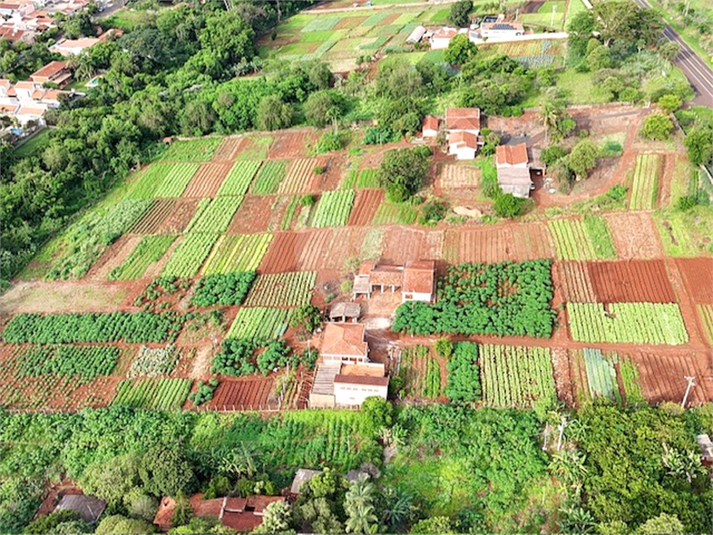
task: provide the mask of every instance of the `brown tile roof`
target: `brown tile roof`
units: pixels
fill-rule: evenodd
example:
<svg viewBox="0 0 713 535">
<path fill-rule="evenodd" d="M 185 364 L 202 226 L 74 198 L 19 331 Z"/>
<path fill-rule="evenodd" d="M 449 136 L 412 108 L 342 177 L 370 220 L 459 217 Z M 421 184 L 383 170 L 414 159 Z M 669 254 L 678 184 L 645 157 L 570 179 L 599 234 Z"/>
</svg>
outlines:
<svg viewBox="0 0 713 535">
<path fill-rule="evenodd" d="M 433 33 L 433 38 L 452 38 L 458 33 L 457 29 L 446 27 L 444 27 L 437 30 Z"/>
<path fill-rule="evenodd" d="M 528 162 L 527 148 L 525 143 L 521 143 L 516 145 L 501 145 L 496 148 L 496 165 L 516 165 Z"/>
<path fill-rule="evenodd" d="M 35 72 L 30 77 L 51 77 L 59 73 L 67 68 L 67 61 L 52 61 Z"/>
<path fill-rule="evenodd" d="M 477 148 L 477 136 L 471 132 L 461 131 L 457 131 L 449 134 L 448 139 L 448 143 L 453 145 L 464 146 L 475 149 Z"/>
<path fill-rule="evenodd" d="M 323 340 L 320 353 L 328 355 L 338 355 L 346 357 L 363 357 L 367 355 L 368 349 L 368 344 L 364 341 L 365 327 L 361 324 L 340 324 L 328 323 L 325 328 Z"/>
<path fill-rule="evenodd" d="M 40 116 L 44 114 L 45 110 L 44 108 L 39 108 L 27 106 L 22 106 L 16 115 L 35 115 Z"/>
<path fill-rule="evenodd" d="M 423 122 L 422 129 L 423 131 L 428 130 L 433 130 L 438 131 L 439 127 L 439 123 L 438 118 L 429 115 L 425 117 Z"/>
<path fill-rule="evenodd" d="M 340 374 L 335 376 L 334 383 L 365 385 L 382 386 L 380 387 L 388 386 L 389 382 L 389 377 L 383 377 L 360 376 L 350 375 L 342 375 Z"/>
<path fill-rule="evenodd" d="M 342 376 L 360 376 L 381 377 L 385 377 L 385 368 L 383 364 L 379 363 L 371 363 L 367 364 L 342 364 L 338 374 Z"/>
<path fill-rule="evenodd" d="M 403 270 L 400 266 L 382 265 L 377 265 L 371 272 L 369 281 L 371 285 L 397 286 L 400 287 L 402 283 Z"/>
<path fill-rule="evenodd" d="M 375 268 L 376 264 L 375 262 L 371 261 L 366 261 L 361 263 L 359 271 L 359 274 L 363 274 L 361 275 L 367 274 L 367 275 Z"/>
<path fill-rule="evenodd" d="M 13 104 L 4 104 L 0 103 L 0 113 L 15 113 L 19 107 L 19 105 Z"/>
<path fill-rule="evenodd" d="M 480 108 L 446 108 L 446 128 L 449 130 L 480 130 Z"/>
<path fill-rule="evenodd" d="M 432 293 L 434 288 L 435 268 L 435 261 L 416 261 L 407 263 L 404 271 L 402 292 L 407 293 Z"/>
<path fill-rule="evenodd" d="M 34 89 L 35 85 L 35 82 L 29 81 L 20 81 L 15 84 L 15 88 L 24 89 Z"/>
</svg>

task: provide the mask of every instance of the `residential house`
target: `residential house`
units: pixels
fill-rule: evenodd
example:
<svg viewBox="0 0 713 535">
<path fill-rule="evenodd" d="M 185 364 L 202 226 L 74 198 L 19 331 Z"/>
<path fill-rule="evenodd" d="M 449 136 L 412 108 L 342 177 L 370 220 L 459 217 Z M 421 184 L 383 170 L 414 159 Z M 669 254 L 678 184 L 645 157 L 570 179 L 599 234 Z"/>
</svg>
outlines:
<svg viewBox="0 0 713 535">
<path fill-rule="evenodd" d="M 363 324 L 343 323 L 327 323 L 324 330 L 323 340 L 320 350 L 320 355 L 325 361 L 348 362 L 358 363 L 368 361 L 368 345 L 365 339 L 365 327 Z"/>
<path fill-rule="evenodd" d="M 471 160 L 475 158 L 478 150 L 478 135 L 464 131 L 456 131 L 448 135 L 448 155 L 455 155 L 457 160 Z"/>
<path fill-rule="evenodd" d="M 438 136 L 439 126 L 439 121 L 436 117 L 428 115 L 424 119 L 422 126 L 422 138 L 435 138 Z"/>
<path fill-rule="evenodd" d="M 424 260 L 406 263 L 403 274 L 402 293 L 402 302 L 415 301 L 430 303 L 433 299 L 435 286 L 435 262 L 432 260 Z"/>
<path fill-rule="evenodd" d="M 35 32 L 19 29 L 13 26 L 7 25 L 2 25 L 0 28 L 0 39 L 5 39 L 11 41 L 13 44 L 21 41 L 30 44 L 34 43 Z"/>
<path fill-rule="evenodd" d="M 480 31 L 481 38 L 491 41 L 512 39 L 516 37 L 524 35 L 524 29 L 523 25 L 519 23 L 498 21 L 500 22 L 486 22 L 481 24 Z"/>
<path fill-rule="evenodd" d="M 106 508 L 106 503 L 98 498 L 86 495 L 63 495 L 54 510 L 57 511 L 66 510 L 75 511 L 85 521 L 90 524 L 96 524 Z"/>
<path fill-rule="evenodd" d="M 325 362 L 318 365 L 309 399 L 309 408 L 333 408 L 341 406 L 352 407 L 360 407 L 366 398 L 375 396 L 387 399 L 389 379 L 385 373 L 385 365 L 380 363 L 366 362 L 355 364 Z"/>
<path fill-rule="evenodd" d="M 53 83 L 62 88 L 69 84 L 71 82 L 73 75 L 66 61 L 52 61 L 35 72 L 30 75 L 30 80 L 35 84 L 40 84 Z"/>
<path fill-rule="evenodd" d="M 445 122 L 446 130 L 450 133 L 459 131 L 463 131 L 479 135 L 481 126 L 481 113 L 479 108 L 447 108 L 446 113 Z"/>
<path fill-rule="evenodd" d="M 514 145 L 502 145 L 497 147 L 496 154 L 496 163 L 499 185 L 504 193 L 510 193 L 517 197 L 524 198 L 528 198 L 532 185 L 532 181 L 530 176 L 529 161 L 526 144 L 522 143 Z"/>
<path fill-rule="evenodd" d="M 431 39 L 431 49 L 435 50 L 447 48 L 452 38 L 460 32 L 455 28 L 447 27 L 443 27 L 433 32 Z"/>
</svg>

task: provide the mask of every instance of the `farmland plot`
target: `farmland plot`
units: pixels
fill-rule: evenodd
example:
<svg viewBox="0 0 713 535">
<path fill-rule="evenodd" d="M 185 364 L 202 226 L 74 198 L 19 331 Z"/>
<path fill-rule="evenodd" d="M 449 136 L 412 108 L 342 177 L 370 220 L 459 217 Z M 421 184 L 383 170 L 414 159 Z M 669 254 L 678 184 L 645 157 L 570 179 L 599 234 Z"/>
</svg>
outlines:
<svg viewBox="0 0 713 535">
<path fill-rule="evenodd" d="M 171 168 L 156 190 L 154 196 L 158 198 L 163 198 L 180 197 L 183 192 L 200 166 L 198 164 L 186 163 L 171 164 Z"/>
<path fill-rule="evenodd" d="M 676 303 L 676 297 L 663 260 L 616 262 L 599 262 L 587 264 L 588 270 L 596 298 L 592 301 L 607 303 L 625 302 Z"/>
<path fill-rule="evenodd" d="M 605 218 L 612 232 L 612 236 L 618 256 L 623 259 L 637 258 L 642 259 L 657 258 L 663 256 L 661 245 L 656 228 L 650 214 L 642 212 L 620 212 L 608 214 Z"/>
<path fill-rule="evenodd" d="M 151 199 L 155 197 L 155 192 L 174 166 L 171 164 L 152 164 L 144 169 L 139 176 L 130 192 L 126 195 L 128 199 Z"/>
<path fill-rule="evenodd" d="M 644 396 L 640 381 L 640 375 L 638 367 L 629 355 L 623 355 L 619 361 L 620 376 L 621 378 L 627 405 L 631 406 L 648 403 Z"/>
<path fill-rule="evenodd" d="M 483 400 L 487 405 L 497 407 L 529 407 L 542 398 L 556 399 L 556 391 L 553 370 L 549 348 L 491 345 L 487 344 L 480 346 L 481 383 L 483 390 Z"/>
<path fill-rule="evenodd" d="M 562 279 L 565 301 L 570 302 L 590 303 L 597 301 L 589 274 L 588 265 L 583 262 L 559 262 L 556 265 Z"/>
<path fill-rule="evenodd" d="M 518 260 L 533 260 L 543 258 L 551 258 L 555 256 L 555 250 L 551 242 L 550 234 L 546 225 L 538 222 L 523 224 L 512 228 L 512 235 L 515 247 L 515 255 Z"/>
<path fill-rule="evenodd" d="M 416 220 L 418 216 L 418 210 L 412 206 L 405 204 L 395 204 L 383 202 L 378 208 L 374 216 L 372 224 L 377 226 L 382 225 L 400 224 L 407 225 L 413 224 Z"/>
<path fill-rule="evenodd" d="M 455 263 L 470 262 L 480 262 L 491 263 L 512 260 L 516 260 L 511 229 L 504 227 L 490 228 L 460 230 L 447 230 L 445 237 L 445 252 L 447 261 Z"/>
<path fill-rule="evenodd" d="M 616 371 L 613 363 L 613 359 L 605 357 L 601 350 L 584 348 L 583 352 L 585 363 L 590 398 L 602 397 L 621 402 L 621 398 L 616 377 Z"/>
<path fill-rule="evenodd" d="M 243 199 L 243 196 L 226 196 L 224 197 L 216 197 L 205 209 L 198 219 L 194 221 L 190 227 L 190 233 L 224 233 Z"/>
<path fill-rule="evenodd" d="M 251 271 L 256 270 L 265 254 L 272 239 L 272 234 L 256 234 L 254 235 L 236 235 L 224 236 L 217 242 L 202 271 L 203 275 L 208 275 L 220 273 L 229 273 L 235 271 Z"/>
<path fill-rule="evenodd" d="M 279 186 L 285 177 L 287 166 L 287 161 L 269 160 L 263 164 L 252 185 L 251 193 L 258 195 L 268 195 L 277 193 Z"/>
<path fill-rule="evenodd" d="M 277 403 L 270 403 L 271 395 L 274 391 L 275 381 L 273 377 L 260 377 L 248 377 L 232 379 L 223 379 L 215 391 L 212 399 L 209 404 L 209 410 L 261 410 L 270 409 L 275 410 L 279 408 Z"/>
<path fill-rule="evenodd" d="M 213 156 L 213 161 L 232 161 L 237 157 L 246 141 L 246 139 L 241 137 L 225 137 L 216 151 Z"/>
<path fill-rule="evenodd" d="M 353 191 L 349 190 L 343 190 L 341 191 L 328 191 L 323 193 L 318 203 L 312 222 L 312 226 L 316 228 L 332 227 L 346 225 L 354 200 L 355 195 Z"/>
<path fill-rule="evenodd" d="M 594 247 L 588 237 L 583 221 L 577 220 L 556 219 L 548 222 L 549 227 L 556 247 L 558 259 L 567 260 L 595 260 L 597 257 Z"/>
<path fill-rule="evenodd" d="M 169 146 L 167 150 L 163 153 L 160 159 L 164 161 L 187 162 L 205 162 L 210 160 L 218 147 L 221 143 L 222 139 L 218 137 L 210 137 L 186 141 L 176 141 Z"/>
<path fill-rule="evenodd" d="M 366 226 L 371 222 L 378 208 L 382 202 L 384 194 L 383 190 L 373 189 L 369 189 L 357 192 L 353 210 L 351 211 L 348 222 L 348 226 Z"/>
<path fill-rule="evenodd" d="M 175 203 L 174 208 L 158 228 L 157 233 L 164 234 L 182 234 L 192 219 L 202 200 L 207 204 L 208 200 L 200 199 L 193 199 L 191 200 L 179 200 Z"/>
<path fill-rule="evenodd" d="M 281 273 L 258 276 L 245 302 L 246 306 L 259 306 L 263 307 L 278 306 L 299 306 L 309 303 L 316 280 L 316 272 L 301 272 Z"/>
<path fill-rule="evenodd" d="M 314 174 L 314 169 L 320 162 L 316 159 L 298 159 L 291 162 L 287 169 L 285 179 L 279 184 L 278 192 L 284 194 L 309 192 L 312 188 L 312 182 L 317 175 Z"/>
<path fill-rule="evenodd" d="M 187 398 L 193 382 L 189 379 L 145 379 L 136 381 L 128 380 L 122 381 L 118 387 L 116 396 L 111 405 L 123 405 L 138 408 L 154 410 L 176 410 L 181 409 Z"/>
<path fill-rule="evenodd" d="M 593 343 L 625 343 L 678 345 L 688 342 L 688 335 L 678 304 L 643 303 L 615 303 L 608 305 L 608 313 L 603 305 L 594 303 L 567 303 L 567 309 L 572 340 Z"/>
<path fill-rule="evenodd" d="M 264 339 L 279 338 L 284 334 L 288 327 L 289 315 L 289 311 L 285 309 L 277 308 L 255 307 L 257 308 L 241 308 L 238 313 L 226 336 L 228 338 Z"/>
<path fill-rule="evenodd" d="M 440 186 L 445 189 L 450 189 L 473 188 L 478 187 L 480 180 L 480 168 L 451 164 L 444 164 L 441 168 L 439 175 Z"/>
<path fill-rule="evenodd" d="M 713 305 L 713 259 L 709 258 L 697 258 L 693 259 L 683 258 L 677 258 L 676 263 L 685 283 L 688 293 L 696 303 Z"/>
<path fill-rule="evenodd" d="M 146 213 L 132 228 L 130 232 L 138 234 L 156 234 L 163 223 L 175 207 L 176 201 L 172 199 L 158 199 Z"/>
<path fill-rule="evenodd" d="M 585 230 L 594 250 L 596 257 L 600 259 L 612 259 L 616 258 L 616 253 L 611 234 L 604 219 L 598 216 L 585 216 L 583 220 Z"/>
<path fill-rule="evenodd" d="M 219 235 L 216 233 L 189 233 L 179 245 L 178 245 L 161 272 L 161 276 L 168 277 L 192 277 L 197 274 Z"/>
<path fill-rule="evenodd" d="M 255 174 L 260 166 L 261 161 L 243 160 L 235 163 L 220 187 L 217 195 L 232 195 L 241 196 L 246 193 Z"/>
<path fill-rule="evenodd" d="M 637 156 L 636 164 L 630 200 L 630 210 L 650 210 L 656 207 L 659 177 L 663 168 L 662 163 L 663 157 L 659 154 L 643 154 Z"/>
<path fill-rule="evenodd" d="M 708 305 L 700 304 L 696 307 L 703 326 L 704 332 L 706 339 L 710 345 L 713 345 L 713 305 Z"/>
<path fill-rule="evenodd" d="M 157 235 L 159 236 L 147 236 L 143 237 L 137 246 L 120 266 L 117 267 L 110 272 L 108 278 L 110 280 L 129 280 L 139 278 L 143 275 L 151 264 L 160 260 L 177 237 L 173 236 Z"/>
<path fill-rule="evenodd" d="M 207 163 L 201 165 L 184 191 L 181 197 L 188 198 L 201 198 L 214 197 L 221 185 L 221 184 L 231 168 L 230 164 L 212 163 Z"/>
<path fill-rule="evenodd" d="M 440 363 L 431 355 L 428 346 L 419 345 L 402 348 L 399 372 L 399 376 L 404 378 L 404 388 L 409 397 L 416 398 L 436 399 L 442 394 L 444 387 L 443 380 L 445 376 L 441 369 Z"/>
<path fill-rule="evenodd" d="M 686 376 L 696 376 L 695 384 L 689 393 L 688 406 L 699 405 L 703 403 L 710 402 L 713 391 L 713 367 L 709 354 L 704 352 L 683 351 L 672 355 L 648 352 L 634 353 L 631 356 L 636 365 L 639 372 L 639 378 L 644 395 L 650 403 L 656 404 L 666 401 L 672 401 L 680 404 L 684 397 L 687 386 Z"/>
</svg>

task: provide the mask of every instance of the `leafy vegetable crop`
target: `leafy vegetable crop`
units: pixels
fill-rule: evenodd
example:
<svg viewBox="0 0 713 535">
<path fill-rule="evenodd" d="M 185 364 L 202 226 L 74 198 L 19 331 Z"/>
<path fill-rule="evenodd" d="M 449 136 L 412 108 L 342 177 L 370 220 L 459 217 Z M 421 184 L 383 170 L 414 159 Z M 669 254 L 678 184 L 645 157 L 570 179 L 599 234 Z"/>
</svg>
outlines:
<svg viewBox="0 0 713 535">
<path fill-rule="evenodd" d="M 231 338 L 250 339 L 254 338 L 263 339 L 278 338 L 286 331 L 288 324 L 288 311 L 284 309 L 256 307 L 258 308 L 241 308 L 229 330 L 227 337 Z"/>
<path fill-rule="evenodd" d="M 312 227 L 319 228 L 341 226 L 346 225 L 354 201 L 355 193 L 351 190 L 329 191 L 323 193 L 317 205 L 316 211 L 312 223 Z"/>
<path fill-rule="evenodd" d="M 217 304 L 222 305 L 240 305 L 247 294 L 256 275 L 254 271 L 248 272 L 237 272 L 226 274 L 216 274 L 205 277 L 200 280 L 191 301 L 192 305 L 203 307 L 213 306 Z"/>
<path fill-rule="evenodd" d="M 125 380 L 120 383 L 117 389 L 117 394 L 112 403 L 114 405 L 125 405 L 130 407 L 157 410 L 176 410 L 181 409 L 187 398 L 193 381 L 189 379 L 172 379 L 146 379 L 135 381 Z"/>
<path fill-rule="evenodd" d="M 289 272 L 275 274 L 259 275 L 246 300 L 246 306 L 278 306 L 295 307 L 309 303 L 316 280 L 316 272 Z"/>
<path fill-rule="evenodd" d="M 34 377 L 48 374 L 76 376 L 84 380 L 91 380 L 99 376 L 111 374 L 116 365 L 120 352 L 119 348 L 108 346 L 92 346 L 52 345 L 51 346 L 31 347 L 19 356 L 19 375 Z"/>
<path fill-rule="evenodd" d="M 222 183 L 218 192 L 218 196 L 230 195 L 237 196 L 242 196 L 247 192 L 253 177 L 260 166 L 260 161 L 244 160 L 235 163 Z"/>
<path fill-rule="evenodd" d="M 160 260 L 173 242 L 174 242 L 177 236 L 168 236 L 159 235 L 155 236 L 144 236 L 136 247 L 124 261 L 121 265 L 113 269 L 108 276 L 109 280 L 129 280 L 141 277 L 151 264 Z"/>
</svg>

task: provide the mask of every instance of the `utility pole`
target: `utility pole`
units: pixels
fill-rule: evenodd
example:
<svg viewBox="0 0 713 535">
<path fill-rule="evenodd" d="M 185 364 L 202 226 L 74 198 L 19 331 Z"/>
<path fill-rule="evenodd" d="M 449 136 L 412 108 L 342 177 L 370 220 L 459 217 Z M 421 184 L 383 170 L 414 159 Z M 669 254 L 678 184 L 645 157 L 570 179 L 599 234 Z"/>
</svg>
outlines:
<svg viewBox="0 0 713 535">
<path fill-rule="evenodd" d="M 685 408 L 687 401 L 688 396 L 691 389 L 695 385 L 694 381 L 696 377 L 688 376 L 684 376 L 684 380 L 685 378 L 688 382 L 688 385 L 681 405 L 684 409 Z"/>
</svg>

